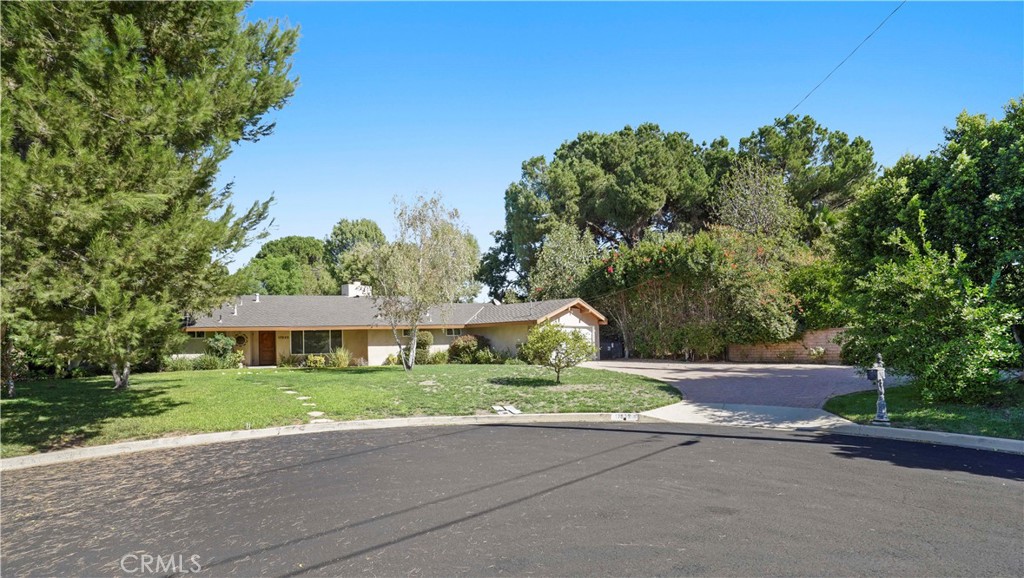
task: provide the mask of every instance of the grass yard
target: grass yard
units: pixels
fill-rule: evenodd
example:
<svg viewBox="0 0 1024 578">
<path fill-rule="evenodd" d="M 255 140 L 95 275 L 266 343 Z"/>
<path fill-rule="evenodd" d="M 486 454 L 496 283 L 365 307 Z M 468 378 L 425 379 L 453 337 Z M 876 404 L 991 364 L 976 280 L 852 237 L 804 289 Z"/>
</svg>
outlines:
<svg viewBox="0 0 1024 578">
<path fill-rule="evenodd" d="M 397 367 L 363 367 L 311 370 L 288 369 L 196 371 L 133 375 L 131 390 L 113 393 L 109 377 L 55 380 L 18 383 L 17 398 L 0 400 L 0 458 L 64 448 L 185 434 L 308 423 L 307 411 L 323 411 L 325 419 L 346 420 L 431 415 L 469 415 L 492 412 L 491 405 L 513 405 L 527 413 L 606 412 L 638 412 L 677 402 L 681 396 L 672 386 L 643 377 L 578 367 L 563 372 L 561 385 L 554 384 L 554 372 L 537 367 L 513 365 L 434 365 L 416 367 L 410 374 Z"/>
<path fill-rule="evenodd" d="M 921 400 L 918 389 L 910 385 L 886 389 L 887 408 L 892 426 L 898 427 L 1015 439 L 1024 439 L 1024 385 L 1018 385 L 1015 390 L 1009 391 L 999 406 L 973 406 L 951 403 L 929 403 Z M 830 398 L 826 403 L 824 409 L 857 423 L 869 424 L 876 414 L 877 392 L 872 390 Z"/>
</svg>

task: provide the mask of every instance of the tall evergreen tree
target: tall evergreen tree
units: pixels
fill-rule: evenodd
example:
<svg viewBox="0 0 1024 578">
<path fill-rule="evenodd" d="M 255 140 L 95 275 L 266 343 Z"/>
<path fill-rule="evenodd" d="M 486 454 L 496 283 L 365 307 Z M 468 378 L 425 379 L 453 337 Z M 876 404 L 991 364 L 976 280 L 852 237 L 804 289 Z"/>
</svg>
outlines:
<svg viewBox="0 0 1024 578">
<path fill-rule="evenodd" d="M 177 335 L 182 314 L 204 310 L 233 292 L 226 266 L 233 254 L 256 238 L 268 211 L 269 200 L 238 214 L 229 202 L 231 189 L 213 187 L 219 164 L 228 156 L 232 143 L 257 140 L 273 132 L 263 115 L 283 106 L 294 90 L 295 79 L 289 77 L 298 31 L 265 22 L 244 22 L 244 2 L 11 2 L 2 10 L 2 98 L 0 126 L 3 175 L 2 210 L 2 332 L 6 359 L 11 348 L 109 364 L 117 390 L 127 388 L 132 366 L 167 349 Z"/>
</svg>

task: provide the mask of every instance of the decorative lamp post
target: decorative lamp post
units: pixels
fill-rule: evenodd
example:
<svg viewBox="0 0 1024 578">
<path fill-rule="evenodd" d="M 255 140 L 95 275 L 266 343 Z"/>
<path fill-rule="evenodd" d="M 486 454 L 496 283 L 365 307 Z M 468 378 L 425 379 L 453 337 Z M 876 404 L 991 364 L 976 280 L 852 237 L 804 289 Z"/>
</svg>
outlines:
<svg viewBox="0 0 1024 578">
<path fill-rule="evenodd" d="M 885 369 L 881 353 L 878 353 L 875 364 L 867 370 L 867 378 L 876 385 L 878 395 L 876 416 L 872 421 L 872 425 L 889 426 L 890 422 L 887 412 L 884 383 L 885 377 Z"/>
</svg>

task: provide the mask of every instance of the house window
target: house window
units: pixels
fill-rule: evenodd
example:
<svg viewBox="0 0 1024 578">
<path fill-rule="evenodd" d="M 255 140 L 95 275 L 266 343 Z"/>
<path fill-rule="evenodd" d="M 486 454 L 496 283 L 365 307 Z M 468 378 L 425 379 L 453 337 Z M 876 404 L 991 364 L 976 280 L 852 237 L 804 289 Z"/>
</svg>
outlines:
<svg viewBox="0 0 1024 578">
<path fill-rule="evenodd" d="M 198 339 L 205 339 L 206 336 L 204 331 L 188 331 L 187 334 L 189 338 Z"/>
<path fill-rule="evenodd" d="M 328 353 L 334 350 L 340 349 L 343 345 L 342 330 L 315 330 L 311 331 L 291 331 L 291 353 L 295 355 L 317 353 Z"/>
<path fill-rule="evenodd" d="M 402 332 L 403 337 L 411 337 L 412 333 L 413 332 L 409 329 L 404 329 Z"/>
<path fill-rule="evenodd" d="M 446 328 L 445 331 L 446 336 L 458 336 L 462 335 L 462 329 L 460 328 Z"/>
</svg>

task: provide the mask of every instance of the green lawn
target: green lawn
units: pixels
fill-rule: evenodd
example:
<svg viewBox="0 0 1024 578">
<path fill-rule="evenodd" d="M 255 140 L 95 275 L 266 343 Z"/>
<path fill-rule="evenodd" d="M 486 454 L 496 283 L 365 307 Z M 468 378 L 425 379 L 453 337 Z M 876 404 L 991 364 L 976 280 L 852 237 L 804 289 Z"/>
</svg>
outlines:
<svg viewBox="0 0 1024 578">
<path fill-rule="evenodd" d="M 538 367 L 509 365 L 436 365 L 416 367 L 410 374 L 398 367 L 359 367 L 336 370 L 267 369 L 263 370 L 220 370 L 132 375 L 132 388 L 126 392 L 112 392 L 110 377 L 56 380 L 18 383 L 18 397 L 0 401 L 0 457 L 8 457 L 62 448 L 175 435 L 307 423 L 309 410 L 323 411 L 327 419 L 346 420 L 429 415 L 468 415 L 491 412 L 492 404 L 511 404 L 528 413 L 609 412 L 638 412 L 677 402 L 681 395 L 669 385 L 642 377 L 576 367 L 563 373 L 561 385 L 555 385 L 553 372 Z"/>
<path fill-rule="evenodd" d="M 1024 385 L 1017 385 L 1015 389 L 1009 390 L 1000 404 L 993 406 L 973 406 L 951 403 L 928 403 L 921 399 L 917 388 L 910 386 L 887 388 L 886 393 L 887 407 L 892 426 L 946 432 L 1016 439 L 1024 439 Z M 826 402 L 824 409 L 857 423 L 869 424 L 876 414 L 877 393 L 872 390 L 835 397 Z"/>
</svg>

